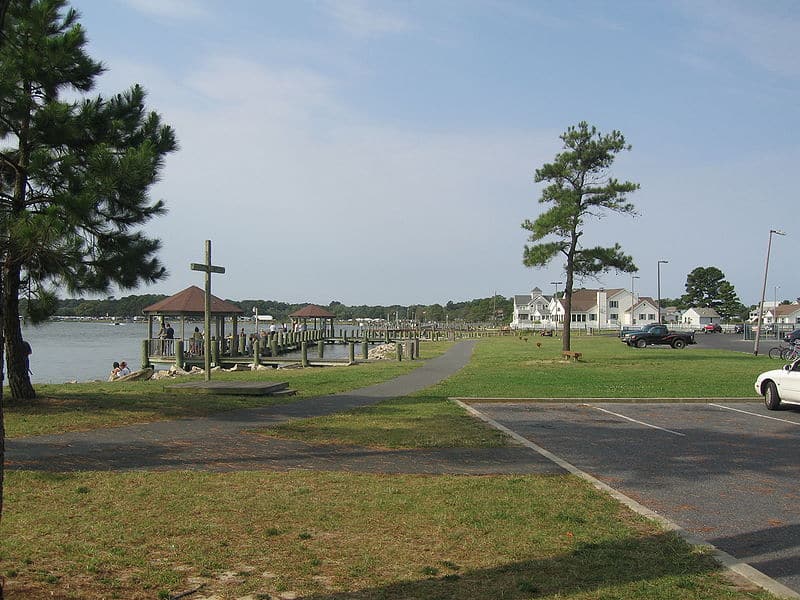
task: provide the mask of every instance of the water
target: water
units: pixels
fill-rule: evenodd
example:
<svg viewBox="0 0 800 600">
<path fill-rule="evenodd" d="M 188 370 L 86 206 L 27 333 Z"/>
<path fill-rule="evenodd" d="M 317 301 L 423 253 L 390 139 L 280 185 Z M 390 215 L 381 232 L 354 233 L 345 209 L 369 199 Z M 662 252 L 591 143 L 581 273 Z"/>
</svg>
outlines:
<svg viewBox="0 0 800 600">
<path fill-rule="evenodd" d="M 147 322 L 126 322 L 115 325 L 107 322 L 52 321 L 39 326 L 24 324 L 22 328 L 23 338 L 30 343 L 33 353 L 30 358 L 31 378 L 32 383 L 62 383 L 70 381 L 106 380 L 114 361 L 126 361 L 132 370 L 140 369 L 142 340 L 148 338 Z M 325 358 L 344 358 L 348 356 L 348 347 L 344 345 L 325 345 Z M 316 343 L 311 343 L 308 348 L 309 358 L 313 359 L 317 357 Z M 196 323 L 187 323 L 187 336 L 193 329 Z M 247 332 L 251 331 L 252 325 L 245 322 L 243 326 Z M 356 349 L 357 356 L 361 353 L 359 344 Z M 344 330 L 353 331 L 352 327 L 344 326 Z M 176 326 L 176 336 L 181 334 Z"/>
<path fill-rule="evenodd" d="M 89 381 L 107 378 L 113 362 L 125 360 L 133 371 L 140 368 L 141 343 L 148 335 L 146 322 L 112 324 L 104 322 L 72 322 L 52 321 L 39 326 L 24 324 L 22 328 L 23 338 L 30 343 L 33 352 L 30 358 L 31 379 L 32 383 L 63 383 L 67 381 Z"/>
</svg>

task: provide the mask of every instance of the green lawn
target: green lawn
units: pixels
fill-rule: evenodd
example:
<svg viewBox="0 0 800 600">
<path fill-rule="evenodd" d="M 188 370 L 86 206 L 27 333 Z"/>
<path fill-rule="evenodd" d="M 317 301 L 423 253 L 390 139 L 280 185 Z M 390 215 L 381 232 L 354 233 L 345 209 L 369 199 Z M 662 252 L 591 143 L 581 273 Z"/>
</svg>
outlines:
<svg viewBox="0 0 800 600">
<path fill-rule="evenodd" d="M 429 476 L 312 472 L 308 471 L 218 473 L 178 472 L 7 473 L 4 516 L 0 529 L 0 574 L 6 578 L 6 598 L 118 599 L 165 599 L 196 588 L 187 598 L 340 600 L 463 599 L 635 600 L 771 598 L 768 594 L 732 582 L 708 556 L 638 516 L 574 476 Z M 446 398 L 450 396 L 561 397 L 645 396 L 720 395 L 750 396 L 754 375 L 772 365 L 768 360 L 705 350 L 630 349 L 611 338 L 576 338 L 575 349 L 585 354 L 580 364 L 560 361 L 560 340 L 503 338 L 480 341 L 473 362 L 454 378 L 414 396 L 331 417 L 293 423 L 268 433 L 321 441 L 407 448 L 497 446 L 508 441 L 466 415 Z M 152 381 L 123 388 L 109 385 L 47 387 L 46 399 L 30 407 L 11 406 L 6 412 L 14 432 L 54 431 L 207 413 L 264 402 L 250 398 L 176 396 Z M 415 363 L 383 364 L 286 372 L 287 380 L 304 395 L 320 395 L 381 381 L 416 367 Z M 423 345 L 423 353 L 430 356 L 445 347 Z"/>
<path fill-rule="evenodd" d="M 489 447 L 508 444 L 509 440 L 467 416 L 447 398 L 454 397 L 479 398 L 537 398 L 546 400 L 554 398 L 614 398 L 624 401 L 629 398 L 744 397 L 757 401 L 752 385 L 758 373 L 777 365 L 767 358 L 695 347 L 683 350 L 655 347 L 644 349 L 630 348 L 612 337 L 579 337 L 574 339 L 573 350 L 583 353 L 579 363 L 561 360 L 561 339 L 504 337 L 483 339 L 477 346 L 472 361 L 458 374 L 412 397 L 390 400 L 375 406 L 330 416 L 295 421 L 265 430 L 264 434 L 325 443 L 340 443 L 397 448 L 448 447 Z"/>
<path fill-rule="evenodd" d="M 193 394 L 168 390 L 167 386 L 197 378 L 135 382 L 35 385 L 38 396 L 34 401 L 16 401 L 10 399 L 6 389 L 5 406 L 6 435 L 10 438 L 32 435 L 54 433 L 186 417 L 205 416 L 227 410 L 273 404 L 277 402 L 290 402 L 294 399 L 342 392 L 391 379 L 421 366 L 422 361 L 379 361 L 351 366 L 226 373 L 214 373 L 213 380 L 252 380 L 285 381 L 298 392 L 296 396 L 278 399 L 266 397 Z M 433 357 L 445 351 L 450 344 L 443 342 L 424 344 L 421 349 L 422 360 Z"/>
<path fill-rule="evenodd" d="M 63 475 L 9 473 L 7 502 L 0 543 L 0 569 L 6 578 L 7 598 L 138 599 L 167 598 L 202 585 L 202 598 L 280 598 L 374 600 L 427 599 L 456 600 L 613 598 L 618 600 L 696 598 L 712 600 L 770 597 L 734 587 L 708 557 L 628 511 L 574 476 L 474 477 L 444 476 L 396 476 L 294 471 L 286 473 L 87 473 Z"/>
</svg>

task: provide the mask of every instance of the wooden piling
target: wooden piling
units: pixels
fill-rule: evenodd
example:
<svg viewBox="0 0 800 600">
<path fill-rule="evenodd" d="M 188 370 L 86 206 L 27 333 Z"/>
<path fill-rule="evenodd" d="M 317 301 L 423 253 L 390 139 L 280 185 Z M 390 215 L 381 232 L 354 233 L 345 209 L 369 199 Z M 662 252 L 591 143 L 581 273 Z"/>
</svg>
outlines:
<svg viewBox="0 0 800 600">
<path fill-rule="evenodd" d="M 308 359 L 308 344 L 305 340 L 301 342 L 301 364 L 304 368 L 309 366 Z"/>
</svg>

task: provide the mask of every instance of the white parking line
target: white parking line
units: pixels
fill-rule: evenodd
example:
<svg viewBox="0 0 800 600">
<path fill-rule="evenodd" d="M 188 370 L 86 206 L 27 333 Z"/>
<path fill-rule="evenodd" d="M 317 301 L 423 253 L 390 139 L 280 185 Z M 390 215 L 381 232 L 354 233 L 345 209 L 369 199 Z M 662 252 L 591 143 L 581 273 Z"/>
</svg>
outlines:
<svg viewBox="0 0 800 600">
<path fill-rule="evenodd" d="M 605 409 L 589 404 L 581 404 L 584 406 L 591 408 L 610 414 L 619 418 L 651 428 L 659 430 L 678 436 L 685 437 L 685 434 L 664 428 L 641 421 Z"/>
<path fill-rule="evenodd" d="M 800 426 L 800 423 L 794 421 L 751 412 L 721 405 L 712 403 L 707 404 L 711 406 L 723 409 L 741 413 L 766 419 L 774 420 Z"/>
</svg>

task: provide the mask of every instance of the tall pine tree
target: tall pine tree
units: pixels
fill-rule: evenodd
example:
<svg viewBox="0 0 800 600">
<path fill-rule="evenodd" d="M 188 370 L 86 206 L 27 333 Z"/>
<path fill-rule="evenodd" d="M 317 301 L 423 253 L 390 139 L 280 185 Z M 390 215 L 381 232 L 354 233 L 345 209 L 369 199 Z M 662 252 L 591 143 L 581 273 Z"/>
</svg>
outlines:
<svg viewBox="0 0 800 600">
<path fill-rule="evenodd" d="M 539 202 L 552 205 L 534 220 L 525 220 L 521 226 L 530 232 L 529 241 L 535 243 L 524 247 L 523 264 L 530 267 L 542 267 L 558 256 L 563 257 L 566 277 L 564 295 L 565 315 L 562 340 L 563 350 L 570 351 L 571 301 L 575 277 L 595 276 L 612 269 L 624 272 L 635 272 L 637 269 L 631 257 L 623 253 L 619 244 L 609 247 L 582 248 L 580 242 L 586 217 L 600 217 L 607 211 L 634 215 L 634 206 L 627 201 L 627 195 L 640 187 L 637 183 L 621 182 L 609 176 L 608 172 L 617 153 L 631 148 L 619 130 L 603 135 L 585 121 L 569 128 L 560 136 L 565 150 L 556 155 L 554 162 L 546 164 L 536 171 L 535 182 L 549 182 L 543 190 Z M 543 242 L 547 238 L 555 238 L 554 241 Z"/>
<path fill-rule="evenodd" d="M 76 101 L 61 99 L 64 92 L 89 93 L 104 68 L 85 53 L 86 38 L 75 11 L 63 0 L 15 0 L 6 13 L 5 42 L 0 49 L 0 138 L 4 147 L 0 151 L 0 201 L 3 241 L 3 319 L 10 390 L 15 399 L 35 397 L 27 368 L 27 355 L 20 328 L 20 294 L 28 298 L 28 317 L 35 323 L 50 316 L 55 307 L 53 286 L 63 286 L 71 294 L 107 292 L 113 284 L 124 289 L 160 279 L 166 272 L 156 257 L 161 243 L 144 235 L 138 227 L 166 211 L 163 202 L 150 200 L 148 190 L 158 177 L 167 154 L 177 149 L 174 133 L 155 112 L 146 112 L 144 90 L 137 85 L 111 98 L 89 97 Z"/>
</svg>

